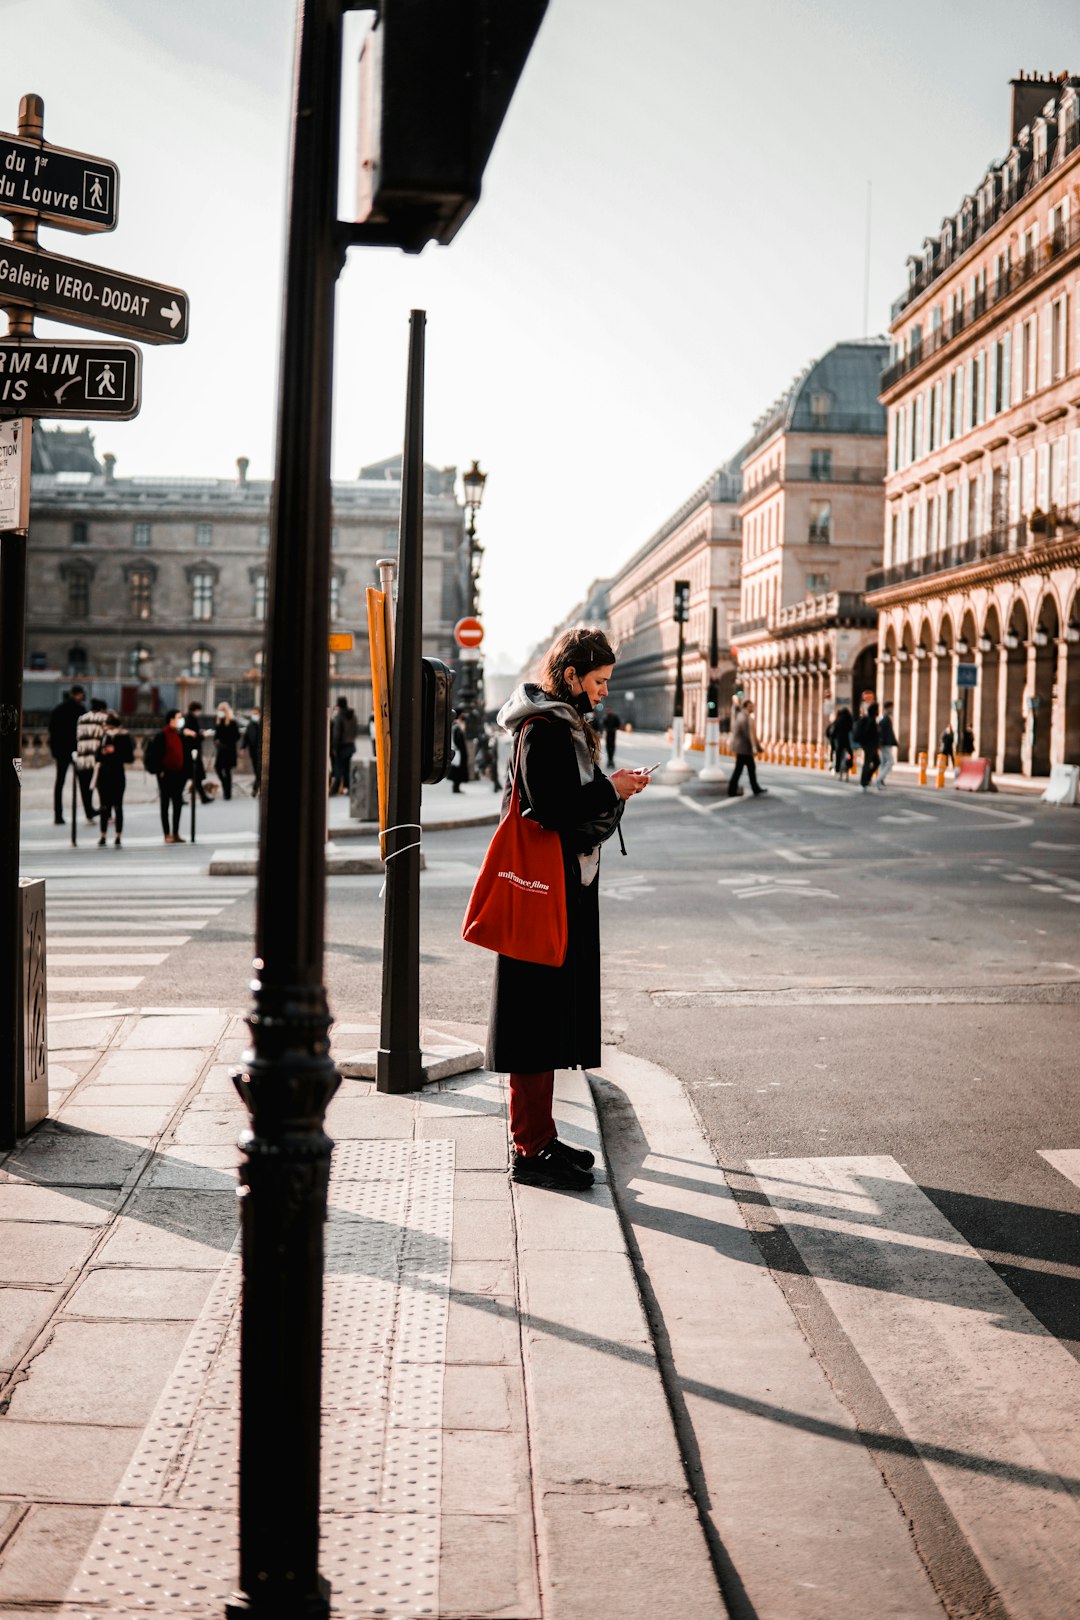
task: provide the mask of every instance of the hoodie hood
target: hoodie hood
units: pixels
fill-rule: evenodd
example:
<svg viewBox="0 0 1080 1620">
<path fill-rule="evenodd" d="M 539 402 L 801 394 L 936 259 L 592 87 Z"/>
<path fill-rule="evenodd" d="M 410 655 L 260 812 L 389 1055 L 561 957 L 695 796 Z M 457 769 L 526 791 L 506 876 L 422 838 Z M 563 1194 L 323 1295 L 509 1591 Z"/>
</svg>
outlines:
<svg viewBox="0 0 1080 1620">
<path fill-rule="evenodd" d="M 538 684 L 526 682 L 518 686 L 498 712 L 497 723 L 514 734 L 524 722 L 537 719 L 564 723 L 571 728 L 582 785 L 588 785 L 594 778 L 594 764 L 585 731 L 585 723 L 581 712 L 573 705 L 552 696 Z"/>
</svg>

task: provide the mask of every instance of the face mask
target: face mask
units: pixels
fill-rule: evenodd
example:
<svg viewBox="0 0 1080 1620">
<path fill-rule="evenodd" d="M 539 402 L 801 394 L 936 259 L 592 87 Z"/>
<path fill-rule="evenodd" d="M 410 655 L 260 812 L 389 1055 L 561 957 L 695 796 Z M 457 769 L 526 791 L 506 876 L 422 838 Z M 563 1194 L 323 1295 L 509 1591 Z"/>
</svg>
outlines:
<svg viewBox="0 0 1080 1620">
<path fill-rule="evenodd" d="M 184 720 L 182 716 L 177 716 L 173 722 L 174 728 L 178 730 L 182 730 L 184 726 Z"/>
</svg>

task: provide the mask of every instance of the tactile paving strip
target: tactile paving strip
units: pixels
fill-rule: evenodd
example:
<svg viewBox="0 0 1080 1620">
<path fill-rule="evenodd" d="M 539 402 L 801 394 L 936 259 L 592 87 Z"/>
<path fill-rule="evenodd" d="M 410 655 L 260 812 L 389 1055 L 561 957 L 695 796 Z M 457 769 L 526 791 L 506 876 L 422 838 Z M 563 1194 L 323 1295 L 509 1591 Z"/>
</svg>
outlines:
<svg viewBox="0 0 1080 1620">
<path fill-rule="evenodd" d="M 453 1215 L 454 1144 L 451 1140 L 346 1142 L 335 1149 L 331 1181 L 324 1304 L 322 1495 L 322 1568 L 333 1589 L 333 1613 L 356 1620 L 437 1615 L 442 1396 Z M 97 1536 L 60 1614 L 64 1617 L 163 1615 L 217 1618 L 234 1584 L 237 1566 L 236 1494 L 239 1391 L 240 1256 L 232 1254 L 220 1274 Z"/>
</svg>

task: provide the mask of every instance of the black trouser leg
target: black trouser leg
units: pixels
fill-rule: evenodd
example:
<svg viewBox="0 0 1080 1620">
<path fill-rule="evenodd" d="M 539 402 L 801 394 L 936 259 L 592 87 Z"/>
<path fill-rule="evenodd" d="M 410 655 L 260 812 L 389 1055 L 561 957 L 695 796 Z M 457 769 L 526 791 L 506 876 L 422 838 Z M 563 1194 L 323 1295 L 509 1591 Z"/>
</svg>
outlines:
<svg viewBox="0 0 1080 1620">
<path fill-rule="evenodd" d="M 79 769 L 77 774 L 80 793 L 86 816 L 90 820 L 96 819 L 94 808 L 92 787 L 93 771 Z"/>
<path fill-rule="evenodd" d="M 178 836 L 183 807 L 184 779 L 182 773 L 175 773 L 175 779 L 170 787 L 172 832 L 173 836 Z"/>
<path fill-rule="evenodd" d="M 728 791 L 728 796 L 735 796 L 742 773 L 746 763 L 747 756 L 740 754 L 736 756 L 735 767 L 729 780 Z"/>
<path fill-rule="evenodd" d="M 106 800 L 100 797 L 100 809 L 99 813 L 100 827 L 100 833 L 103 840 L 106 835 L 112 810 L 111 804 Z"/>
<path fill-rule="evenodd" d="M 879 762 L 879 757 L 876 752 L 868 749 L 864 751 L 864 757 L 860 781 L 863 788 L 869 787 L 876 769 Z"/>
<path fill-rule="evenodd" d="M 756 775 L 754 756 L 751 754 L 744 756 L 740 756 L 740 762 L 745 761 L 748 776 L 751 788 L 756 796 L 760 791 Z"/>
<path fill-rule="evenodd" d="M 56 760 L 56 775 L 54 789 L 54 819 L 62 822 L 64 809 L 63 798 L 63 791 L 67 773 L 71 762 L 69 757 L 61 757 Z"/>
<path fill-rule="evenodd" d="M 159 795 L 159 806 L 162 829 L 165 836 L 169 836 L 170 830 L 168 809 L 169 807 L 169 788 L 164 773 L 158 777 Z"/>
<path fill-rule="evenodd" d="M 111 807 L 115 817 L 115 833 L 118 840 L 122 834 L 123 827 L 123 791 Z"/>
<path fill-rule="evenodd" d="M 229 767 L 219 767 L 218 773 L 222 786 L 223 798 L 230 801 L 232 794 L 232 769 Z"/>
</svg>

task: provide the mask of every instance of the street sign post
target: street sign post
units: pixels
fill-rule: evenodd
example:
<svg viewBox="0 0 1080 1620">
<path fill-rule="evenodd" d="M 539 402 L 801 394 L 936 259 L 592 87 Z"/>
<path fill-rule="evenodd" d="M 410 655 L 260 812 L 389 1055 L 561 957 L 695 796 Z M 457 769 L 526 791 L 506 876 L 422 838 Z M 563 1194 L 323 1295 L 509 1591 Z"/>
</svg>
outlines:
<svg viewBox="0 0 1080 1620">
<path fill-rule="evenodd" d="M 958 689 L 974 689 L 978 683 L 978 667 L 974 664 L 958 664 L 956 671 Z"/>
<path fill-rule="evenodd" d="M 41 251 L 36 247 L 5 241 L 0 244 L 0 305 L 22 305 L 41 316 L 150 343 L 183 343 L 188 335 L 188 298 L 183 291 L 70 258 Z"/>
<path fill-rule="evenodd" d="M 117 223 L 119 172 L 112 161 L 0 132 L 0 212 L 34 216 L 38 222 L 82 233 L 112 231 Z"/>
<path fill-rule="evenodd" d="M 138 414 L 141 398 L 141 351 L 132 345 L 109 342 L 21 339 L 0 340 L 0 416 L 127 420 Z"/>
</svg>

